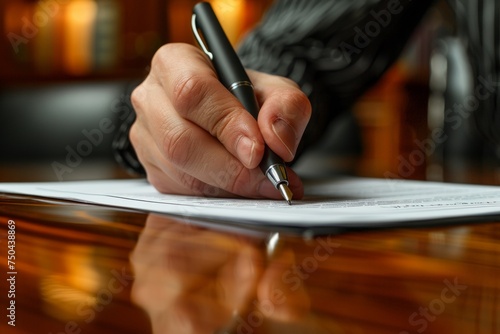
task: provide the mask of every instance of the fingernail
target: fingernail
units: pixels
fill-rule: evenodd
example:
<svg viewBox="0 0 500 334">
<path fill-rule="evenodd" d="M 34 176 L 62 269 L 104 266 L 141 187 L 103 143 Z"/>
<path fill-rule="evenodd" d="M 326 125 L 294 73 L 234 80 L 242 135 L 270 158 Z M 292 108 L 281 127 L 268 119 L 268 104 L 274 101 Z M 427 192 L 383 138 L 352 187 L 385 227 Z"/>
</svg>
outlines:
<svg viewBox="0 0 500 334">
<path fill-rule="evenodd" d="M 239 159 L 246 167 L 251 168 L 255 149 L 255 142 L 249 138 L 247 137 L 241 137 L 238 142 L 237 147 L 237 154 L 239 158 Z"/>
<path fill-rule="evenodd" d="M 285 121 L 281 119 L 277 119 L 272 125 L 272 128 L 274 132 L 290 153 L 290 158 L 293 159 L 297 143 L 297 137 L 294 129 Z"/>
</svg>

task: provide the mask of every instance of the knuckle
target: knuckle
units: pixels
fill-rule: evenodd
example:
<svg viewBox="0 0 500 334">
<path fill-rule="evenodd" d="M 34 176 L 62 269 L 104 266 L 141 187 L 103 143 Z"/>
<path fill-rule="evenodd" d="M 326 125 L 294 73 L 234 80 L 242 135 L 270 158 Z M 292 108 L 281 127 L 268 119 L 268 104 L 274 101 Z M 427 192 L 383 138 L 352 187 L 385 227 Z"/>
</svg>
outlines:
<svg viewBox="0 0 500 334">
<path fill-rule="evenodd" d="M 150 170 L 147 174 L 147 179 L 149 183 L 153 185 L 158 192 L 166 194 L 171 192 L 171 190 L 169 186 L 163 182 L 162 183 L 162 178 L 156 173 Z"/>
<path fill-rule="evenodd" d="M 167 160 L 178 166 L 186 166 L 189 161 L 190 153 L 192 150 L 192 143 L 189 129 L 183 128 L 179 127 L 168 130 L 165 134 L 162 145 L 163 151 L 166 156 Z"/>
<path fill-rule="evenodd" d="M 139 142 L 140 138 L 138 134 L 139 130 L 138 131 L 138 126 L 137 121 L 132 124 L 132 125 L 129 132 L 129 137 L 130 141 L 135 148 Z"/>
<path fill-rule="evenodd" d="M 153 68 L 154 67 L 164 68 L 172 63 L 172 58 L 176 57 L 180 54 L 186 54 L 186 52 L 191 52 L 191 50 L 199 51 L 195 46 L 183 43 L 177 43 L 173 42 L 171 43 L 167 43 L 160 46 L 153 56 L 151 64 Z"/>
<path fill-rule="evenodd" d="M 229 192 L 235 194 L 242 194 L 242 192 L 248 185 L 248 170 L 240 163 L 236 160 L 232 159 L 231 161 L 226 164 L 226 168 L 218 173 L 211 176 L 214 178 L 214 182 L 219 188 L 224 189 Z"/>
<path fill-rule="evenodd" d="M 147 99 L 146 96 L 146 90 L 144 86 L 144 84 L 140 85 L 134 89 L 131 95 L 131 102 L 136 112 L 136 113 L 141 111 L 144 104 Z"/>
<path fill-rule="evenodd" d="M 248 179 L 247 174 L 247 170 L 242 166 L 241 166 L 235 175 L 235 176 L 230 185 L 229 191 L 235 194 L 239 194 L 243 191 L 241 190 L 248 186 L 247 179 Z"/>
<path fill-rule="evenodd" d="M 201 104 L 202 99 L 207 95 L 208 86 L 204 77 L 190 73 L 180 78 L 179 78 L 173 90 L 172 101 L 173 108 L 183 115 L 189 117 L 189 114 L 195 110 L 197 105 Z"/>
<path fill-rule="evenodd" d="M 146 177 L 149 183 L 154 186 L 156 190 L 157 190 L 161 193 L 173 193 L 173 189 L 172 185 L 169 181 L 169 175 L 165 171 L 153 165 L 146 164 L 145 167 L 147 171 Z"/>
<path fill-rule="evenodd" d="M 200 180 L 188 174 L 183 174 L 183 175 L 180 179 L 181 186 L 190 191 L 190 193 L 196 196 L 203 195 L 203 191 L 205 187 L 205 183 L 204 183 Z"/>
<path fill-rule="evenodd" d="M 293 80 L 287 77 L 280 76 L 279 79 L 280 80 L 285 84 L 289 85 L 289 86 L 294 88 L 298 90 L 300 90 L 299 86 L 296 81 Z"/>
<path fill-rule="evenodd" d="M 301 110 L 303 114 L 303 116 L 307 117 L 307 119 L 309 119 L 312 113 L 312 107 L 308 96 L 302 92 L 300 92 L 297 97 L 296 103 L 299 110 Z"/>
<path fill-rule="evenodd" d="M 236 131 L 241 124 L 241 117 L 238 117 L 243 113 L 248 113 L 244 110 L 237 110 L 237 108 L 230 108 L 225 111 L 226 112 L 210 113 L 210 118 L 209 124 L 211 124 L 211 128 L 209 130 L 210 133 L 220 139 L 222 139 L 227 136 L 227 137 L 235 131 Z"/>
<path fill-rule="evenodd" d="M 300 117 L 309 119 L 310 115 L 311 115 L 312 109 L 309 99 L 306 94 L 299 90 L 288 90 L 284 92 L 283 91 L 282 95 L 286 101 L 290 104 L 290 106 L 295 114 Z"/>
<path fill-rule="evenodd" d="M 175 48 L 175 44 L 165 44 L 160 47 L 153 56 L 151 63 L 152 68 L 157 69 L 164 69 L 164 68 L 168 63 L 169 65 L 169 58 L 172 53 L 174 48 Z"/>
</svg>

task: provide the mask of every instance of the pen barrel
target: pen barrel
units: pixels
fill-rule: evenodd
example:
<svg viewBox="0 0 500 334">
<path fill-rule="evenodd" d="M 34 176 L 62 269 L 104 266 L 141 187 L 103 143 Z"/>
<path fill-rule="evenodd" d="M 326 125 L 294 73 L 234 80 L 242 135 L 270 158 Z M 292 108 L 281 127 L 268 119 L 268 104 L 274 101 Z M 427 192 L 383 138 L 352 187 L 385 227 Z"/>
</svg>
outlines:
<svg viewBox="0 0 500 334">
<path fill-rule="evenodd" d="M 252 84 L 241 62 L 218 20 L 210 4 L 205 2 L 201 2 L 194 6 L 193 11 L 195 23 L 193 29 L 202 31 L 203 41 L 198 40 L 202 47 L 210 58 L 221 82 L 240 102 L 245 109 L 257 120 L 259 112 L 259 105 L 254 92 Z M 277 189 L 282 184 L 288 184 L 288 180 L 285 166 L 282 159 L 276 154 L 266 145 L 264 155 L 259 167 Z"/>
<path fill-rule="evenodd" d="M 193 12 L 196 16 L 197 27 L 203 32 L 203 38 L 209 50 L 213 55 L 212 62 L 221 82 L 229 89 L 234 82 L 250 81 L 246 72 L 241 62 L 218 20 L 210 4 L 205 2 L 194 5 Z"/>
<path fill-rule="evenodd" d="M 257 100 L 252 86 L 250 82 L 241 82 L 237 85 L 233 85 L 230 89 L 230 92 L 236 97 L 247 111 L 257 120 L 260 108 Z"/>
</svg>

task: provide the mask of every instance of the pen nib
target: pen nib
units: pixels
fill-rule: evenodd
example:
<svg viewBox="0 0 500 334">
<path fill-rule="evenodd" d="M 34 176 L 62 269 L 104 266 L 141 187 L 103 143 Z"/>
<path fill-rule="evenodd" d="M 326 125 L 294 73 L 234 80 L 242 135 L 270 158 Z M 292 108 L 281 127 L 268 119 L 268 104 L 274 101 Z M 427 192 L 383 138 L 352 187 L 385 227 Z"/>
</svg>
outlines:
<svg viewBox="0 0 500 334">
<path fill-rule="evenodd" d="M 283 197 L 287 202 L 290 206 L 292 204 L 292 200 L 293 194 L 289 188 L 285 183 L 281 183 L 278 187 Z"/>
</svg>

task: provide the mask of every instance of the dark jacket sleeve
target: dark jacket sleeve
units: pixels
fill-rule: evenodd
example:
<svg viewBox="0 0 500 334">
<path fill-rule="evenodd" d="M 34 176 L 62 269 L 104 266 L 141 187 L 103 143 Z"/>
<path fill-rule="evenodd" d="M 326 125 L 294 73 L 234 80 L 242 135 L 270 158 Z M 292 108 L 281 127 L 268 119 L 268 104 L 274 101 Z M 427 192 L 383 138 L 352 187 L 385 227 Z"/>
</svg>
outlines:
<svg viewBox="0 0 500 334">
<path fill-rule="evenodd" d="M 114 155 L 116 162 L 130 174 L 135 175 L 145 176 L 146 174 L 145 170 L 139 161 L 135 151 L 130 141 L 129 136 L 130 129 L 136 118 L 135 112 L 130 112 L 127 117 L 123 122 L 117 132 L 113 140 L 112 147 Z M 130 106 L 130 110 L 133 110 L 131 104 L 128 100 Z"/>
<path fill-rule="evenodd" d="M 331 120 L 341 112 L 347 110 L 370 86 L 374 84 L 398 57 L 415 28 L 434 0 L 303 0 L 280 0 L 273 5 L 261 22 L 246 38 L 239 48 L 239 54 L 245 66 L 256 70 L 288 77 L 298 83 L 301 88 L 309 97 L 313 107 L 313 115 L 302 141 L 300 150 L 318 140 Z"/>
</svg>

